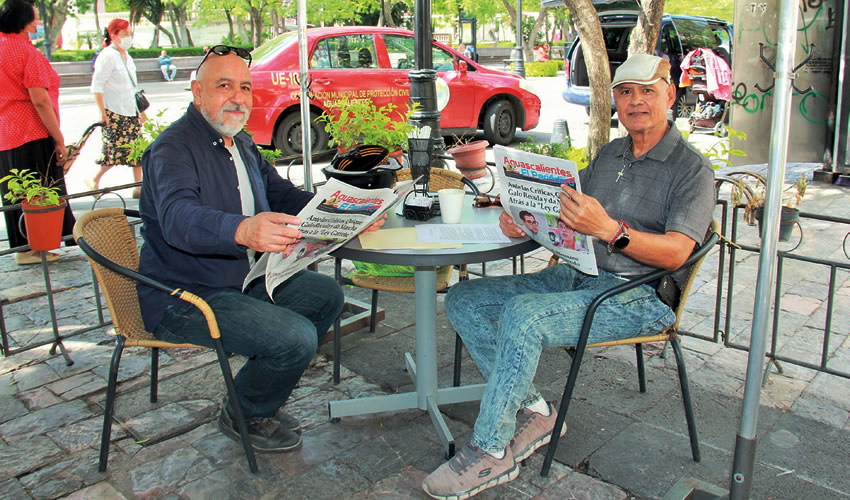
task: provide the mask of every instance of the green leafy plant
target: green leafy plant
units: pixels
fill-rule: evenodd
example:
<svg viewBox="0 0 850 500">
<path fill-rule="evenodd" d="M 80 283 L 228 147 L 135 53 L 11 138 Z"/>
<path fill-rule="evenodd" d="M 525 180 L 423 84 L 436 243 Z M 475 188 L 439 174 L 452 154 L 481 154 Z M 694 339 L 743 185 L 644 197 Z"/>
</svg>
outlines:
<svg viewBox="0 0 850 500">
<path fill-rule="evenodd" d="M 587 158 L 587 151 L 585 147 L 580 148 L 576 148 L 555 143 L 556 144 L 546 143 L 537 144 L 530 138 L 529 140 L 516 146 L 518 150 L 569 160 L 575 162 L 579 170 L 585 168 L 589 162 Z"/>
<path fill-rule="evenodd" d="M 711 147 L 702 151 L 703 155 L 710 160 L 715 170 L 723 166 L 732 166 L 728 156 L 746 156 L 746 152 L 740 149 L 734 148 L 734 141 L 745 141 L 748 135 L 744 132 L 738 131 L 729 126 L 725 126 L 728 137 L 724 138 L 719 134 L 715 132 L 715 136 L 721 138 Z"/>
<path fill-rule="evenodd" d="M 323 112 L 318 120 L 325 123 L 325 131 L 328 132 L 338 146 L 347 149 L 359 144 L 371 144 L 383 146 L 392 151 L 404 148 L 407 143 L 408 133 L 412 131 L 414 127 L 408 121 L 412 114 L 420 108 L 419 104 L 415 103 L 409 107 L 406 113 L 399 111 L 397 105 L 390 103 L 378 108 L 371 99 L 353 99 L 345 98 L 328 107 L 328 111 Z"/>
<path fill-rule="evenodd" d="M 558 69 L 558 61 L 547 61 L 545 62 L 531 62 L 525 63 L 526 77 L 552 77 L 557 76 Z M 560 61 L 562 66 L 564 61 Z"/>
<path fill-rule="evenodd" d="M 272 165 L 274 165 L 277 159 L 283 156 L 283 152 L 278 149 L 268 149 L 258 148 L 261 155 L 266 161 Z"/>
<path fill-rule="evenodd" d="M 131 150 L 129 156 L 130 160 L 137 162 L 141 161 L 142 155 L 149 145 L 157 138 L 159 134 L 167 128 L 170 124 L 164 120 L 163 115 L 168 109 L 162 109 L 154 117 L 150 117 L 142 124 L 140 133 L 132 143 L 120 146 Z"/>
<path fill-rule="evenodd" d="M 746 176 L 738 177 L 732 187 L 730 194 L 731 203 L 736 206 L 744 206 L 744 220 L 750 224 L 754 224 L 756 210 L 764 207 L 766 202 L 766 181 L 761 175 L 750 173 Z M 793 210 L 797 208 L 805 195 L 807 188 L 807 183 L 804 176 L 800 176 L 796 182 L 783 189 L 781 203 L 782 207 Z M 748 183 L 750 176 L 755 180 Z"/>
<path fill-rule="evenodd" d="M 0 183 L 7 182 L 7 192 L 4 198 L 11 202 L 16 203 L 24 200 L 31 205 L 40 206 L 52 206 L 60 204 L 59 187 L 55 186 L 56 182 L 42 179 L 38 173 L 25 169 L 20 170 L 16 169 L 11 169 L 11 173 L 0 179 Z"/>
</svg>

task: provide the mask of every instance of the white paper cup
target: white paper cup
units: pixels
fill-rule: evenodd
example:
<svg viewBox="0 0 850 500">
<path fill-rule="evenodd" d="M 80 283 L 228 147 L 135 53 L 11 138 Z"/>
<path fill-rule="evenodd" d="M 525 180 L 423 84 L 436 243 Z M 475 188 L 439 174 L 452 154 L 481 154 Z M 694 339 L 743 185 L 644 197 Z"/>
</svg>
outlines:
<svg viewBox="0 0 850 500">
<path fill-rule="evenodd" d="M 441 189 L 438 192 L 442 222 L 454 224 L 461 221 L 464 202 L 464 190 L 460 189 Z"/>
</svg>

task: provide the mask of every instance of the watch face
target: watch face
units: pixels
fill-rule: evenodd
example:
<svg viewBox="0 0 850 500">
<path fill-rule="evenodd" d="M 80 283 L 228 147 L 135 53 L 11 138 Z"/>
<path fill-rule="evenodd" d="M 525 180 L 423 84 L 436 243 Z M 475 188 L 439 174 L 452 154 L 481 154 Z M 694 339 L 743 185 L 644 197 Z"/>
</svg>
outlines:
<svg viewBox="0 0 850 500">
<path fill-rule="evenodd" d="M 627 247 L 630 241 L 629 235 L 627 234 L 622 234 L 614 243 L 613 245 L 616 249 L 621 250 Z"/>
</svg>

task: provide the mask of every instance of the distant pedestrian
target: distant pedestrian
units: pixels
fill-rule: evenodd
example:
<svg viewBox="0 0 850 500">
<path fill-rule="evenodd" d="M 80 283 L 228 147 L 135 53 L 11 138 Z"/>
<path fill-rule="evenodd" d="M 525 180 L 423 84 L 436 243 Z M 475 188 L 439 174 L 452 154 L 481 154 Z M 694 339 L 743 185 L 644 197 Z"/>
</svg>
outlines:
<svg viewBox="0 0 850 500">
<path fill-rule="evenodd" d="M 140 132 L 141 124 L 145 118 L 144 113 L 139 113 L 136 106 L 135 96 L 137 80 L 135 63 L 127 51 L 132 47 L 133 40 L 129 22 L 123 19 L 113 19 L 104 32 L 104 47 L 96 61 L 92 78 L 91 91 L 94 95 L 103 123 L 103 153 L 99 161 L 100 169 L 92 180 L 87 183 L 89 189 L 97 189 L 103 175 L 115 165 L 129 165 L 133 170 L 134 180 L 141 181 L 142 171 L 138 161 L 129 159 L 130 149 L 125 146 L 134 142 Z M 139 188 L 135 188 L 133 196 L 138 198 Z"/>
<path fill-rule="evenodd" d="M 162 50 L 158 60 L 162 74 L 166 81 L 174 81 L 178 68 L 172 62 L 172 58 L 168 56 L 166 50 Z M 171 73 L 169 78 L 168 72 L 172 72 Z"/>
</svg>

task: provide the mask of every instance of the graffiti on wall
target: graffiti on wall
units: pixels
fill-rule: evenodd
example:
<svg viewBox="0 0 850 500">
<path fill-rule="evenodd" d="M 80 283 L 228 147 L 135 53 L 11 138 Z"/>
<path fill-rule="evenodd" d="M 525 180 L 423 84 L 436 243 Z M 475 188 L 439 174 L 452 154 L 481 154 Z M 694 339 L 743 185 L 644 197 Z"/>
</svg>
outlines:
<svg viewBox="0 0 850 500">
<path fill-rule="evenodd" d="M 774 74 L 773 63 L 778 48 L 779 0 L 766 0 L 759 2 L 739 3 L 736 9 L 735 28 L 736 41 L 733 67 L 732 100 L 732 127 L 747 133 L 749 141 L 742 147 L 747 153 L 746 163 L 767 162 L 770 129 L 769 124 L 773 114 Z M 789 140 L 789 161 L 820 161 L 824 153 L 827 121 L 832 104 L 830 100 L 830 87 L 835 69 L 831 55 L 836 24 L 835 0 L 799 0 L 795 62 L 798 66 L 794 83 L 791 118 L 791 136 Z"/>
</svg>

